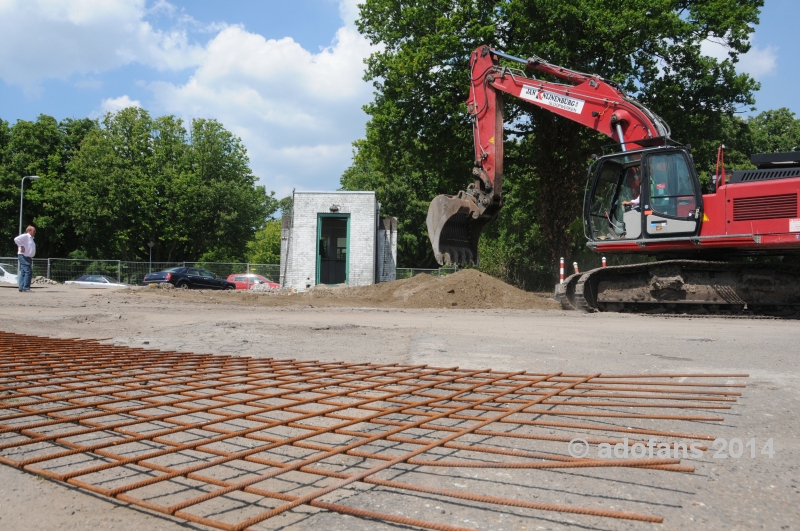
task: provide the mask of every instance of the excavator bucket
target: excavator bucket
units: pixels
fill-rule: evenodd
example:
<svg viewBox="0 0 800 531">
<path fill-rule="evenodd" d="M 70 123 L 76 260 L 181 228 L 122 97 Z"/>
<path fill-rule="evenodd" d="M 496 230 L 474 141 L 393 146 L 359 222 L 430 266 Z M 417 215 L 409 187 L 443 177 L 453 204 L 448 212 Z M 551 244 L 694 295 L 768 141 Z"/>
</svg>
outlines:
<svg viewBox="0 0 800 531">
<path fill-rule="evenodd" d="M 447 195 L 439 195 L 430 203 L 426 222 L 435 257 L 439 265 L 452 264 L 460 264 L 467 265 L 471 263 L 479 264 L 478 247 L 478 241 L 483 228 L 489 220 L 482 216 L 483 210 L 476 203 L 473 197 L 460 191 L 457 196 Z"/>
</svg>

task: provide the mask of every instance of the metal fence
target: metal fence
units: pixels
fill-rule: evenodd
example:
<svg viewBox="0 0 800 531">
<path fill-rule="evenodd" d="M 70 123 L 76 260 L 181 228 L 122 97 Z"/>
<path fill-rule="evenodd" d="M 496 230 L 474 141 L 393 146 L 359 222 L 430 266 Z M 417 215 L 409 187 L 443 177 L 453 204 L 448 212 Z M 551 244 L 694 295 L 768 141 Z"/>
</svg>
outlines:
<svg viewBox="0 0 800 531">
<path fill-rule="evenodd" d="M 445 267 L 436 269 L 412 268 L 396 268 L 396 278 L 397 280 L 410 278 L 419 274 L 427 274 L 435 276 L 443 276 L 454 273 L 458 271 L 458 267 Z"/>
<path fill-rule="evenodd" d="M 47 276 L 48 266 L 48 259 L 38 259 L 34 258 L 32 261 L 33 276 Z M 0 265 L 2 265 L 5 270 L 12 274 L 18 274 L 18 259 L 15 255 L 14 257 L 0 257 Z"/>
<path fill-rule="evenodd" d="M 197 267 L 207 269 L 219 277 L 226 278 L 231 274 L 252 273 L 261 275 L 273 281 L 280 282 L 280 266 L 275 264 L 228 263 L 208 262 L 142 262 L 111 260 L 93 260 L 56 258 L 40 259 L 33 258 L 33 275 L 46 277 L 58 282 L 63 282 L 76 279 L 83 275 L 92 274 L 104 275 L 119 282 L 129 284 L 141 284 L 144 277 L 150 271 L 160 271 L 174 267 Z M 7 265 L 7 270 L 16 274 L 18 261 L 17 257 L 0 257 L 0 264 Z"/>
<path fill-rule="evenodd" d="M 160 271 L 174 267 L 197 267 L 207 269 L 219 277 L 226 278 L 231 274 L 251 273 L 261 275 L 280 284 L 280 264 L 225 263 L 219 262 L 143 262 L 112 260 L 102 260 L 55 258 L 43 259 L 33 258 L 33 275 L 46 277 L 58 282 L 74 280 L 83 275 L 96 274 L 104 275 L 119 282 L 133 285 L 141 284 L 145 275 L 152 271 Z M 457 272 L 458 267 L 444 267 L 436 269 L 414 268 L 396 268 L 396 279 L 407 279 L 419 274 L 427 274 L 437 276 L 443 276 Z M 0 263 L 10 272 L 17 273 L 18 257 L 0 257 Z"/>
</svg>

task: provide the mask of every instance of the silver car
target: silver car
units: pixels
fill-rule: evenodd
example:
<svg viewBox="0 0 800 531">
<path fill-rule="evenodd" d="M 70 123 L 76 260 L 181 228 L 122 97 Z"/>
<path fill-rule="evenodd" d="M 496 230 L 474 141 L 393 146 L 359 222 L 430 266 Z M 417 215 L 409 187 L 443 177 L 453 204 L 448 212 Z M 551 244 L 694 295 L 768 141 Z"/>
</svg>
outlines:
<svg viewBox="0 0 800 531">
<path fill-rule="evenodd" d="M 17 285 L 18 283 L 17 266 L 8 264 L 0 264 L 0 282 L 9 283 Z"/>
<path fill-rule="evenodd" d="M 82 287 L 104 288 L 107 287 L 128 287 L 129 284 L 119 283 L 108 277 L 103 275 L 84 275 L 75 280 L 65 282 L 66 285 L 76 285 Z"/>
</svg>

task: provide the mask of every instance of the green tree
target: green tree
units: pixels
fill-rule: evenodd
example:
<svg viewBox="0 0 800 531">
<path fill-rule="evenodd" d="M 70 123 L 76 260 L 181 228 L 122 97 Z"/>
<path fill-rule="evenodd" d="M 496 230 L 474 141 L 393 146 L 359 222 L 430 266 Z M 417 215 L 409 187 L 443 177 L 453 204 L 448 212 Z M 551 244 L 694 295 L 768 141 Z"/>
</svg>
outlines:
<svg viewBox="0 0 800 531">
<path fill-rule="evenodd" d="M 365 138 L 355 144 L 354 166 L 341 177 L 344 189 L 367 188 L 376 190 L 385 212 L 400 219 L 399 264 L 419 266 L 433 263 L 424 223 L 428 203 L 438 193 L 454 193 L 470 182 L 472 131 L 464 104 L 469 88 L 468 54 L 480 44 L 487 44 L 521 57 L 539 55 L 554 63 L 597 74 L 614 81 L 673 124 L 674 137 L 695 146 L 695 159 L 702 168 L 711 168 L 723 120 L 734 111 L 753 103 L 752 92 L 758 87 L 753 79 L 734 70 L 738 55 L 748 50 L 752 25 L 757 23 L 761 0 L 471 0 L 367 0 L 360 7 L 359 30 L 380 49 L 368 58 L 365 78 L 374 82 L 375 100 L 364 108 L 370 116 Z M 506 98 L 506 163 L 504 191 L 507 201 L 496 227 L 488 229 L 487 238 L 484 262 L 503 256 L 517 258 L 484 266 L 507 270 L 518 267 L 551 272 L 559 254 L 568 256 L 575 235 L 569 228 L 579 216 L 588 157 L 609 139 L 513 98 Z M 699 47 L 705 39 L 715 39 L 728 47 L 731 56 L 722 62 L 702 55 Z"/>
<path fill-rule="evenodd" d="M 722 142 L 726 147 L 725 156 L 725 167 L 730 170 L 749 169 L 755 168 L 750 161 L 750 155 L 754 153 L 768 153 L 800 150 L 800 121 L 788 108 L 781 108 L 776 110 L 768 110 L 745 119 L 736 116 L 726 117 L 723 123 L 721 138 Z"/>
<path fill-rule="evenodd" d="M 787 108 L 782 108 L 775 110 L 767 110 L 747 120 L 752 136 L 752 152 L 766 153 L 792 151 L 800 150 L 800 119 L 795 118 L 795 114 Z"/>
<path fill-rule="evenodd" d="M 3 241 L 0 252 L 4 256 L 14 255 L 14 245 L 12 240 L 18 230 L 15 213 L 18 207 L 19 181 L 9 164 L 11 159 L 11 131 L 8 122 L 0 119 L 0 237 Z"/>
<path fill-rule="evenodd" d="M 292 214 L 293 202 L 293 196 L 288 196 L 278 201 L 278 210 L 281 214 L 281 217 L 285 215 L 289 216 Z"/>
<path fill-rule="evenodd" d="M 64 216 L 59 204 L 59 198 L 62 194 L 67 164 L 78 150 L 84 136 L 91 130 L 97 128 L 97 122 L 89 119 L 67 119 L 59 123 L 52 116 L 40 115 L 35 122 L 20 120 L 10 127 L 7 122 L 0 120 L 0 217 L 2 221 L 0 231 L 9 251 L 13 252 L 13 244 L 10 240 L 18 230 L 19 195 L 21 178 L 27 175 L 37 175 L 41 178 L 31 183 L 26 181 L 24 224 L 34 223 L 37 227 L 38 235 L 37 255 L 42 256 L 62 256 L 74 248 L 78 241 L 70 219 Z"/>
<path fill-rule="evenodd" d="M 61 207 L 68 180 L 67 173 L 67 166 L 74 156 L 79 152 L 81 144 L 86 135 L 98 128 L 98 122 L 89 118 L 79 119 L 68 118 L 58 123 L 60 138 L 58 145 L 58 155 L 51 158 L 54 171 L 34 184 L 33 189 L 30 195 L 33 218 L 41 244 L 42 256 L 56 257 L 65 255 L 81 246 L 81 240 L 75 232 L 73 221 Z"/>
<path fill-rule="evenodd" d="M 280 264 L 281 232 L 281 220 L 271 220 L 266 222 L 265 227 L 255 232 L 254 239 L 247 243 L 247 261 L 250 263 L 265 264 Z"/>
<path fill-rule="evenodd" d="M 239 139 L 223 128 L 221 124 L 213 120 L 195 119 L 192 124 L 190 158 L 191 166 L 200 186 L 199 193 L 193 196 L 196 202 L 193 206 L 195 229 L 191 242 L 196 255 L 201 254 L 200 249 L 226 249 L 230 257 L 240 260 L 247 254 L 246 245 L 253 235 L 280 206 L 272 191 L 268 196 L 263 186 L 255 186 L 256 178 L 251 172 L 246 150 Z"/>
<path fill-rule="evenodd" d="M 62 204 L 75 224 L 75 231 L 82 239 L 84 248 L 91 256 L 118 256 L 127 260 L 147 260 L 149 255 L 148 242 L 154 242 L 153 261 L 205 260 L 240 261 L 245 255 L 247 242 L 277 207 L 277 201 L 255 182 L 245 150 L 240 140 L 227 131 L 217 121 L 198 119 L 193 121 L 190 134 L 184 127 L 182 120 L 169 116 L 152 119 L 147 111 L 137 108 L 128 108 L 105 116 L 99 128 L 88 133 L 82 142 L 80 151 L 68 164 L 68 177 Z"/>
</svg>

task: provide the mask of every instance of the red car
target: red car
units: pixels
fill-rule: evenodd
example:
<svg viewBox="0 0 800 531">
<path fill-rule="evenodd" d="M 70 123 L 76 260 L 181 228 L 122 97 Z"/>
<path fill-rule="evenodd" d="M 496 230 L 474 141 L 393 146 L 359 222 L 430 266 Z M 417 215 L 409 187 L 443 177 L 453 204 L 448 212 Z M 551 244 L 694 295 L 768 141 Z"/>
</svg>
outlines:
<svg viewBox="0 0 800 531">
<path fill-rule="evenodd" d="M 244 290 L 249 289 L 255 285 L 264 284 L 271 288 L 280 288 L 280 285 L 263 276 L 255 274 L 231 274 L 227 280 L 234 283 L 237 290 Z"/>
</svg>

